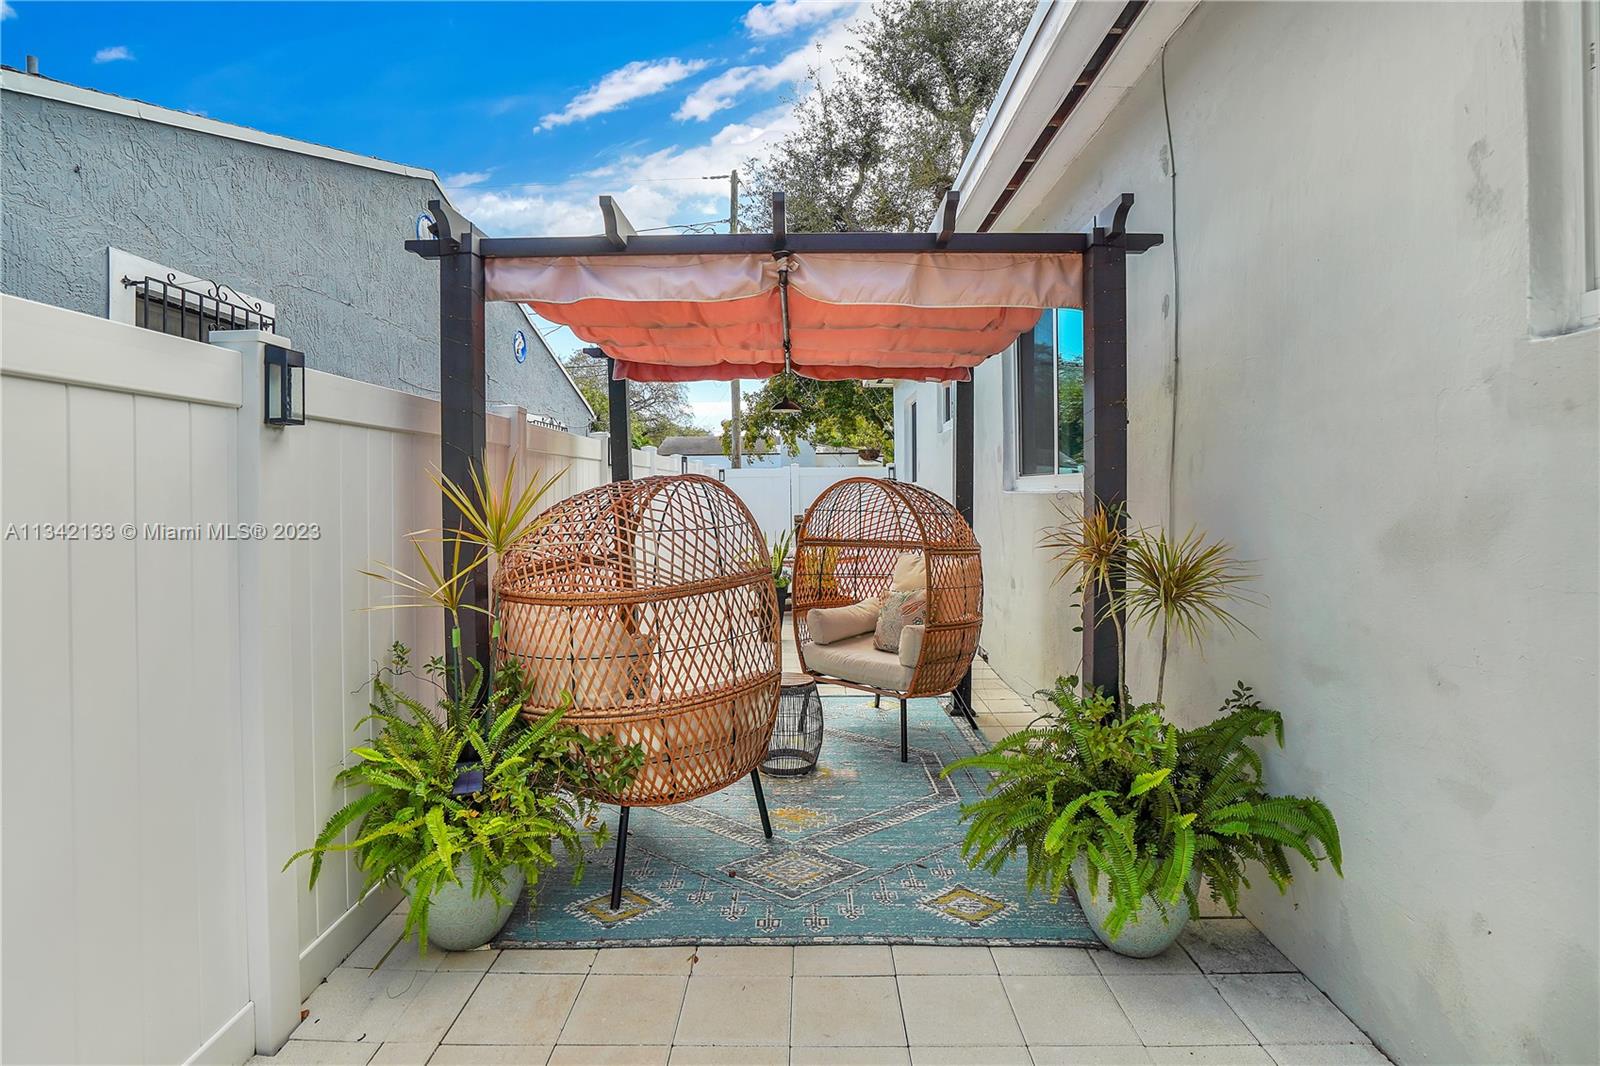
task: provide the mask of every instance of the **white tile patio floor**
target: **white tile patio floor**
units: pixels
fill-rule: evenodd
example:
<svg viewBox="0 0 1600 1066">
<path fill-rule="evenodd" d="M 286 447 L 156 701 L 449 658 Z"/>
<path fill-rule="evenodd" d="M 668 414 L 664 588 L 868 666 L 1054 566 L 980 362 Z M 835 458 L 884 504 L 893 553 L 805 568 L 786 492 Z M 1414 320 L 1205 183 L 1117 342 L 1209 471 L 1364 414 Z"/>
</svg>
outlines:
<svg viewBox="0 0 1600 1066">
<path fill-rule="evenodd" d="M 279 1054 L 252 1063 L 423 1064 L 434 1066 L 510 1063 L 538 1066 L 889 1066 L 1064 1066 L 1068 1064 L 1264 1064 L 1268 1066 L 1338 1066 L 1390 1061 L 1244 918 L 1202 917 L 1162 958 L 1139 960 L 1078 948 L 863 946 L 609 948 L 597 950 L 495 950 L 419 955 L 413 943 L 398 945 L 380 969 L 372 968 L 397 940 L 404 916 L 394 913 L 305 1001 L 306 1017 Z M 980 660 L 973 671 L 980 728 L 993 739 L 1026 725 L 1035 712 Z M 785 668 L 798 667 L 786 640 Z"/>
</svg>

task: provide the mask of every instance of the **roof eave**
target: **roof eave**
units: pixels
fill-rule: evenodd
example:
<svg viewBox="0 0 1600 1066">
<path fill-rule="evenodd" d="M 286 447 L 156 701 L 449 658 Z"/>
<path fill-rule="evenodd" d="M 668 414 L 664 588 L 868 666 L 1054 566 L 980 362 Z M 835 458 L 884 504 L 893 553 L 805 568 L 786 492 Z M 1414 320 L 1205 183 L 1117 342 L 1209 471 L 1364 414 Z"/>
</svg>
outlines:
<svg viewBox="0 0 1600 1066">
<path fill-rule="evenodd" d="M 1080 0 L 1074 3 L 1046 2 L 1041 4 L 1020 43 L 994 102 L 959 172 L 955 187 L 962 193 L 958 227 L 966 231 L 979 230 L 1095 54 L 1128 6 L 1123 0 Z M 1033 162 L 1033 181 L 1023 180 L 991 225 L 993 233 L 1016 229 L 1048 193 L 1050 183 L 1039 178 L 1064 169 L 1078 154 L 1197 4 L 1196 0 L 1171 0 L 1144 4 L 1043 154 Z"/>
</svg>

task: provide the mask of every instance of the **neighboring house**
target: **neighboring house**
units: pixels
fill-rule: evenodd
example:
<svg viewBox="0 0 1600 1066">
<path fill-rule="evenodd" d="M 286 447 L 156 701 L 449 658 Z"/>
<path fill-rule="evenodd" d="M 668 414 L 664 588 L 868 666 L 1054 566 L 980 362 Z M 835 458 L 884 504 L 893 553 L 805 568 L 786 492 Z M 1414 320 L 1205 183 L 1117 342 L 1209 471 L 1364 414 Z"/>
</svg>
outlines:
<svg viewBox="0 0 1600 1066">
<path fill-rule="evenodd" d="M 422 395 L 438 396 L 438 268 L 403 250 L 403 242 L 416 236 L 430 200 L 446 196 L 433 172 L 302 142 L 5 69 L 0 74 L 3 162 L 0 166 L 0 291 L 28 299 L 201 339 L 204 329 L 272 326 L 306 353 L 307 366 Z M 582 432 L 594 415 L 518 305 L 491 302 L 486 321 L 487 400 L 517 405 L 555 424 Z"/>
<path fill-rule="evenodd" d="M 1346 877 L 1308 876 L 1282 898 L 1261 880 L 1245 911 L 1307 975 L 1399 1062 L 1597 1062 L 1597 717 L 1597 393 L 1600 389 L 1600 182 L 1593 59 L 1600 4 L 1580 4 L 1042 4 L 959 177 L 962 230 L 1081 230 L 1119 192 L 1137 194 L 1128 228 L 1165 234 L 1164 245 L 1127 260 L 1129 503 L 1132 521 L 1222 537 L 1254 565 L 1265 609 L 1242 609 L 1253 630 L 1180 652 L 1166 688 L 1172 715 L 1188 725 L 1206 719 L 1240 677 L 1287 716 L 1287 747 L 1265 749 L 1271 786 L 1328 800 L 1343 831 Z M 976 530 L 984 546 L 987 657 L 1014 689 L 1029 691 L 1079 667 L 1076 598 L 1037 545 L 1038 531 L 1081 502 L 1072 405 L 1076 315 L 1046 315 L 1037 333 L 975 372 Z M 949 390 L 903 383 L 896 391 L 898 476 L 950 492 Z M 1135 690 L 1150 695 L 1154 656 L 1141 638 L 1131 652 Z"/>
<path fill-rule="evenodd" d="M 800 441 L 792 454 L 784 444 L 767 444 L 753 451 L 745 451 L 742 456 L 743 467 L 754 469 L 772 469 L 790 466 L 815 467 L 854 467 L 864 463 L 857 449 L 833 446 L 814 447 L 809 442 Z M 658 450 L 661 456 L 681 456 L 700 461 L 709 469 L 732 469 L 731 458 L 724 454 L 722 438 L 718 436 L 671 436 L 664 439 Z"/>
</svg>

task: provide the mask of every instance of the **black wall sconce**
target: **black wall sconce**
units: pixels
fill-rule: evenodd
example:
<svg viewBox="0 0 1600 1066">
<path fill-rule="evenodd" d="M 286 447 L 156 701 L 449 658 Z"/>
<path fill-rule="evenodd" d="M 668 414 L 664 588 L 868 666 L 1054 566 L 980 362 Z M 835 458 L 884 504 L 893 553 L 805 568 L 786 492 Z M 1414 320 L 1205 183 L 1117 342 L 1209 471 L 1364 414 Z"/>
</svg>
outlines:
<svg viewBox="0 0 1600 1066">
<path fill-rule="evenodd" d="M 304 353 L 274 345 L 266 345 L 264 359 L 264 420 L 266 424 L 278 426 L 303 425 L 305 421 L 305 380 Z"/>
</svg>

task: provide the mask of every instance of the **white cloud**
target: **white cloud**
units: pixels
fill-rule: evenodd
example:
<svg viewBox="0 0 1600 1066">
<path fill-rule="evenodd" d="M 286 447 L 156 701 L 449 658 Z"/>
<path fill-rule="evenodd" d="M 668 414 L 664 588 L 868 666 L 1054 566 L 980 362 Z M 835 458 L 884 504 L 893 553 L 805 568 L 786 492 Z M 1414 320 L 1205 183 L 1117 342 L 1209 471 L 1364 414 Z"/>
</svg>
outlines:
<svg viewBox="0 0 1600 1066">
<path fill-rule="evenodd" d="M 643 152 L 625 146 L 608 148 L 604 165 L 593 167 L 558 184 L 485 188 L 461 187 L 452 195 L 458 207 L 488 232 L 499 235 L 588 235 L 602 230 L 597 198 L 601 193 L 615 196 L 634 226 L 644 229 L 724 217 L 727 199 L 726 182 L 706 182 L 703 176 L 726 173 L 761 155 L 796 128 L 792 103 L 781 101 L 740 121 L 723 124 L 704 140 Z M 793 49 L 768 67 L 747 69 L 760 72 L 740 76 L 744 89 L 801 83 L 809 67 L 818 66 L 825 80 L 843 57 L 861 19 L 841 18 L 820 29 L 804 47 Z M 707 117 L 733 102 L 729 100 L 694 117 Z M 725 72 L 706 83 L 718 82 L 731 72 Z"/>
<path fill-rule="evenodd" d="M 606 74 L 596 84 L 575 97 L 560 111 L 543 116 L 539 129 L 546 129 L 575 122 L 618 109 L 635 100 L 658 93 L 705 68 L 708 61 L 669 58 L 656 61 L 635 61 Z"/>
<path fill-rule="evenodd" d="M 715 386 L 723 391 L 722 398 L 714 400 L 693 400 L 688 403 L 692 423 L 701 428 L 720 434 L 722 423 L 731 416 L 731 403 L 727 382 L 717 382 Z"/>
<path fill-rule="evenodd" d="M 858 6 L 850 0 L 772 0 L 768 3 L 758 4 L 747 11 L 742 20 L 747 31 L 754 37 L 770 37 L 788 33 L 802 26 L 830 18 L 842 8 Z"/>
<path fill-rule="evenodd" d="M 100 49 L 94 54 L 93 63 L 100 64 L 119 61 L 130 61 L 135 58 L 126 46 L 118 45 Z"/>
<path fill-rule="evenodd" d="M 16 13 L 9 3 L 4 0 L 0 0 L 0 21 L 4 21 L 16 17 Z"/>
<path fill-rule="evenodd" d="M 445 176 L 440 180 L 447 190 L 463 189 L 480 184 L 487 180 L 492 175 L 487 170 L 478 172 L 463 172 Z"/>
<path fill-rule="evenodd" d="M 840 18 L 823 28 L 805 44 L 788 52 L 771 64 L 733 67 L 697 86 L 685 99 L 673 116 L 678 119 L 702 121 L 733 105 L 738 97 L 749 91 L 764 91 L 800 83 L 813 68 L 820 70 L 825 78 L 834 66 L 847 55 L 847 49 L 859 28 L 852 18 Z"/>
<path fill-rule="evenodd" d="M 488 232 L 500 235 L 581 235 L 599 233 L 602 224 L 596 198 L 603 193 L 614 195 L 632 223 L 642 229 L 722 217 L 725 213 L 726 183 L 702 181 L 704 175 L 727 173 L 781 138 L 793 128 L 792 110 L 785 104 L 758 114 L 743 122 L 726 124 L 704 143 L 670 147 L 643 154 L 625 154 L 604 166 L 584 171 L 555 187 L 533 186 L 475 191 L 469 187 L 452 196 L 460 210 Z"/>
</svg>

